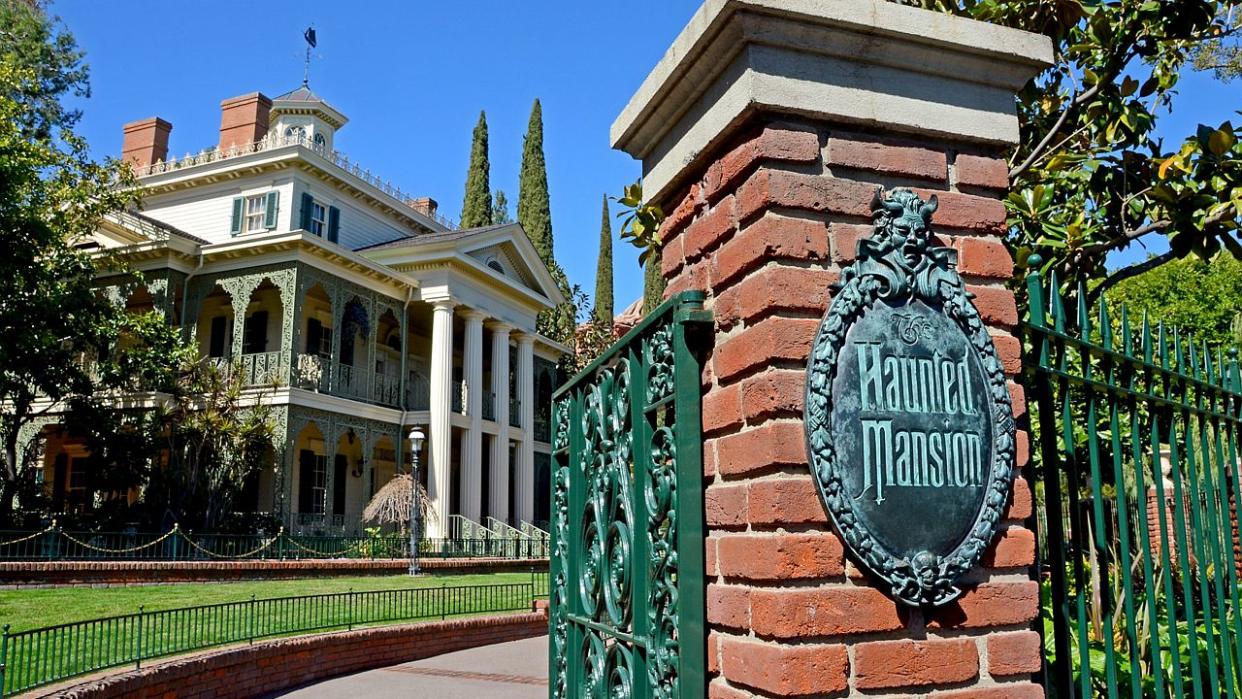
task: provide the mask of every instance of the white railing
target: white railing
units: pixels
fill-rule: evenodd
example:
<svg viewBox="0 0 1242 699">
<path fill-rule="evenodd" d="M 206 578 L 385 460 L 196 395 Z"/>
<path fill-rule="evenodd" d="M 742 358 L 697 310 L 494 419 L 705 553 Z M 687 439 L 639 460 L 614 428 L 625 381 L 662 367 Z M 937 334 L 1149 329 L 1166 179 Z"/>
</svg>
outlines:
<svg viewBox="0 0 1242 699">
<path fill-rule="evenodd" d="M 499 538 L 496 533 L 479 523 L 460 515 L 449 515 L 449 539 L 489 540 Z"/>
<path fill-rule="evenodd" d="M 550 537 L 549 532 L 525 521 L 520 522 L 520 529 L 526 537 L 543 541 L 547 541 Z"/>
<path fill-rule="evenodd" d="M 410 207 L 414 197 L 351 160 L 343 153 L 320 144 L 315 144 L 304 134 L 293 136 L 270 134 L 264 138 L 247 144 L 234 145 L 222 151 L 219 147 L 204 149 L 197 153 L 187 153 L 180 158 L 171 158 L 166 161 L 158 161 L 147 166 L 136 169 L 136 176 L 142 177 L 166 173 L 246 155 L 267 151 L 288 146 L 299 146 Z M 457 229 L 457 224 L 450 219 L 437 214 L 432 217 L 439 223 L 449 229 Z"/>
<path fill-rule="evenodd" d="M 509 525 L 505 522 L 489 516 L 485 518 L 485 523 L 486 527 L 500 536 L 501 538 L 518 540 L 527 538 L 523 532 Z"/>
</svg>

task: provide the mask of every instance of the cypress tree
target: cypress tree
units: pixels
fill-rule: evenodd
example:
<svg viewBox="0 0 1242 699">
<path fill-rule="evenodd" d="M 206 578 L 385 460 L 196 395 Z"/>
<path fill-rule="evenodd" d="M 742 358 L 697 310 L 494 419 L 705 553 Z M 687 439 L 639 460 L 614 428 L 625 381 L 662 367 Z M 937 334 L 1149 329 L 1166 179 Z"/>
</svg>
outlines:
<svg viewBox="0 0 1242 699">
<path fill-rule="evenodd" d="M 492 223 L 495 225 L 512 223 L 513 220 L 509 212 L 509 207 L 506 194 L 501 190 L 497 190 L 493 195 L 492 214 Z"/>
<path fill-rule="evenodd" d="M 663 295 L 667 285 L 661 271 L 661 252 L 656 248 L 648 255 L 644 269 L 644 294 L 643 313 L 647 314 L 654 310 L 663 300 Z"/>
<path fill-rule="evenodd" d="M 478 122 L 473 132 L 473 139 L 461 216 L 460 227 L 464 229 L 492 225 L 492 204 L 489 178 L 488 133 L 485 112 L 481 111 Z"/>
<path fill-rule="evenodd" d="M 594 316 L 598 322 L 611 324 L 614 314 L 613 278 L 612 234 L 607 194 L 604 195 L 598 259 L 597 263 L 596 282 L 594 305 Z"/>
<path fill-rule="evenodd" d="M 541 103 L 536 99 L 533 106 L 524 143 L 520 174 L 517 219 L 527 234 L 545 264 L 553 261 L 553 237 L 545 157 L 543 149 L 543 129 Z"/>
</svg>

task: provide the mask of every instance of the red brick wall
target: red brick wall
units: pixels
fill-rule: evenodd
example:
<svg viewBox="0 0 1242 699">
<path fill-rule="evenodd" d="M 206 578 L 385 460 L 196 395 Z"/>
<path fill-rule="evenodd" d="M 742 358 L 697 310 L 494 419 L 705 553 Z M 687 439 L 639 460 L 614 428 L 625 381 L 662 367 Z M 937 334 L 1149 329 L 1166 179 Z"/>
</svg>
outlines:
<svg viewBox="0 0 1242 699">
<path fill-rule="evenodd" d="M 1031 680 L 1040 665 L 1039 635 L 1031 629 L 1038 613 L 1038 586 L 1031 578 L 1035 538 L 1023 523 L 1031 514 L 1030 489 L 1019 478 L 999 536 L 958 602 L 927 614 L 897 606 L 845 557 L 842 544 L 830 526 L 809 475 L 801 421 L 806 357 L 840 269 L 854 259 L 855 240 L 870 233 L 870 203 L 877 184 L 912 187 L 921 195 L 938 194 L 941 204 L 933 222 L 943 243 L 959 250 L 959 265 L 1011 377 L 1019 370 L 1020 343 L 1013 334 L 1018 320 L 1013 295 L 1004 286 L 1014 269 L 1003 243 L 1006 165 L 996 154 L 943 143 L 910 142 L 804 124 L 770 122 L 738 138 L 673 202 L 667 202 L 662 267 L 670 293 L 690 288 L 707 290 L 715 318 L 715 345 L 705 369 L 703 411 L 706 492 L 710 696 L 722 699 L 819 695 L 858 692 L 877 694 L 933 693 L 945 697 L 1042 697 L 1044 691 Z M 1015 413 L 1026 412 L 1022 391 L 1011 381 Z M 1027 435 L 1019 432 L 1018 466 L 1026 466 Z"/>
<path fill-rule="evenodd" d="M 54 690 L 41 696 L 62 699 L 244 699 L 352 673 L 486 645 L 535 637 L 547 633 L 546 609 L 535 613 L 377 628 L 262 642 L 254 645 L 209 652 L 133 670 Z"/>
</svg>

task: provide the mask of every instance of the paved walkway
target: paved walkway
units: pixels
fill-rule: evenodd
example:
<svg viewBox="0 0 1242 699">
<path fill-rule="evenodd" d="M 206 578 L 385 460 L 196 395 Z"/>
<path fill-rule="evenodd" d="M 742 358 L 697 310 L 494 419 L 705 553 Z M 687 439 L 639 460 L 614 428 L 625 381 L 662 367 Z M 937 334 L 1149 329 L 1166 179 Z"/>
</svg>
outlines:
<svg viewBox="0 0 1242 699">
<path fill-rule="evenodd" d="M 548 637 L 541 637 L 487 646 L 342 677 L 300 689 L 271 696 L 293 699 L 337 699 L 358 697 L 372 699 L 547 699 Z"/>
</svg>

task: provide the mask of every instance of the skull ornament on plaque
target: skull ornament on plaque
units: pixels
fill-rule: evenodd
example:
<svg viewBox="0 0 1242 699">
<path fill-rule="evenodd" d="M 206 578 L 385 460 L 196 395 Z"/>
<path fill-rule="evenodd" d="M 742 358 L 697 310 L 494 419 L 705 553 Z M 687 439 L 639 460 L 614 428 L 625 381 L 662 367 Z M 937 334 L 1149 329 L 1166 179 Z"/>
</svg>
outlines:
<svg viewBox="0 0 1242 699">
<path fill-rule="evenodd" d="M 992 341 L 956 269 L 956 252 L 931 241 L 931 220 L 938 204 L 936 196 L 925 202 L 911 191 L 878 191 L 872 203 L 874 226 L 871 236 L 858 242 L 855 262 L 842 273 L 842 280 L 822 321 L 808 360 L 804 420 L 811 472 L 833 524 L 856 561 L 888 585 L 894 598 L 911 606 L 947 604 L 959 596 L 958 578 L 976 566 L 994 535 L 1008 497 L 1014 470 L 1015 428 L 1006 378 Z"/>
</svg>

